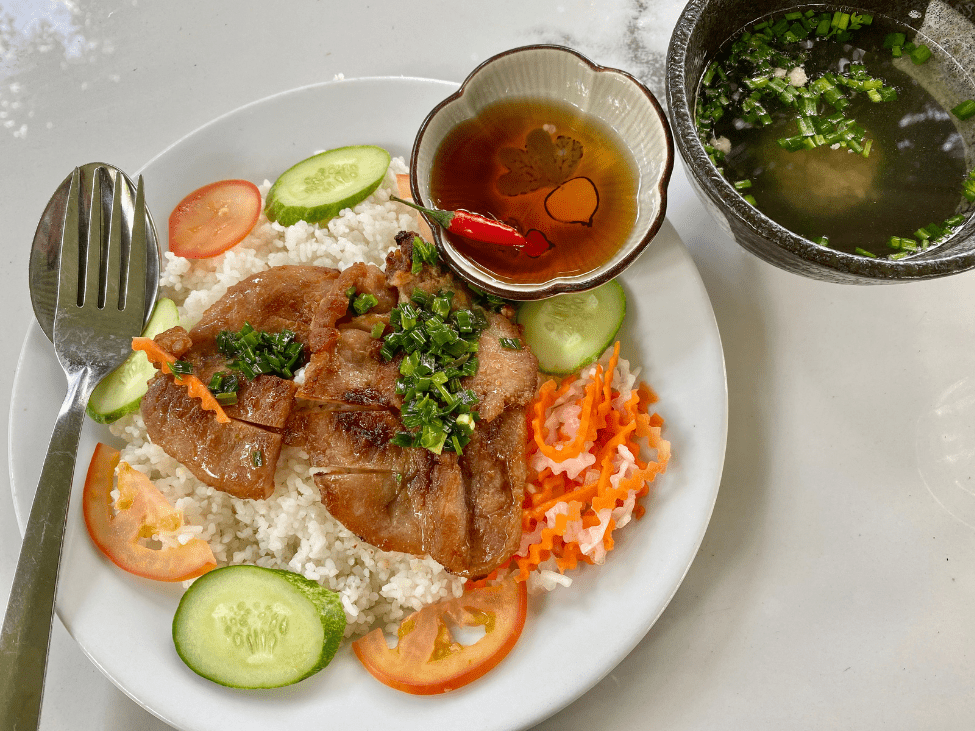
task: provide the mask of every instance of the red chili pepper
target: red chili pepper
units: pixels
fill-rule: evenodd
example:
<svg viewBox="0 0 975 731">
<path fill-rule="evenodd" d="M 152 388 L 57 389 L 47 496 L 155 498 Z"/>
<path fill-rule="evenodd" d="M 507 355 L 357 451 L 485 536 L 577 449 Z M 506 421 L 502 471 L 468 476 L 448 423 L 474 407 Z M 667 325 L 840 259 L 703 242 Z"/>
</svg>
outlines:
<svg viewBox="0 0 975 731">
<path fill-rule="evenodd" d="M 391 195 L 390 198 L 426 214 L 447 231 L 481 242 L 502 245 L 524 247 L 527 243 L 526 238 L 513 227 L 491 218 L 464 210 L 448 211 L 427 208 Z"/>
<path fill-rule="evenodd" d="M 525 234 L 526 241 L 526 245 L 523 249 L 524 253 L 529 256 L 534 258 L 541 255 L 550 249 L 552 245 L 541 231 L 537 229 L 531 229 Z"/>
</svg>

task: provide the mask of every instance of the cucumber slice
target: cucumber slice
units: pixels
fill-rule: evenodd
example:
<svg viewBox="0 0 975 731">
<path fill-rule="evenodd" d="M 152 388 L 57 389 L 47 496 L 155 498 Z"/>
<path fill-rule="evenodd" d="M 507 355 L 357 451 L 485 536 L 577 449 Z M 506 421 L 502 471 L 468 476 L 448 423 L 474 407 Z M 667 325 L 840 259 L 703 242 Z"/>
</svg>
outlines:
<svg viewBox="0 0 975 731">
<path fill-rule="evenodd" d="M 521 305 L 517 319 L 524 329 L 524 339 L 538 359 L 540 370 L 549 374 L 562 375 L 574 372 L 596 360 L 611 343 L 622 325 L 626 310 L 626 300 L 623 288 L 615 279 L 587 292 L 557 295 L 547 299 L 527 302 Z"/>
<path fill-rule="evenodd" d="M 157 371 L 143 352 L 133 352 L 120 366 L 106 376 L 94 389 L 87 404 L 86 411 L 90 418 L 99 423 L 109 424 L 138 409 L 142 396 L 147 392 L 147 382 Z M 171 299 L 163 298 L 157 301 L 142 335 L 151 338 L 179 324 L 176 304 Z"/>
<path fill-rule="evenodd" d="M 181 599 L 173 621 L 173 639 L 178 654 L 188 667 L 201 676 L 222 685 L 239 688 L 273 688 L 295 683 L 319 671 L 331 661 L 342 639 L 347 618 L 337 594 L 293 572 L 254 566 L 237 565 L 216 569 L 203 575 L 192 584 Z"/>
<path fill-rule="evenodd" d="M 268 219 L 289 227 L 301 220 L 314 223 L 334 217 L 342 210 L 356 205 L 374 192 L 382 181 L 390 163 L 390 154 L 381 147 L 367 145 L 342 147 L 321 153 L 296 164 L 280 175 L 267 194 L 265 212 Z"/>
</svg>

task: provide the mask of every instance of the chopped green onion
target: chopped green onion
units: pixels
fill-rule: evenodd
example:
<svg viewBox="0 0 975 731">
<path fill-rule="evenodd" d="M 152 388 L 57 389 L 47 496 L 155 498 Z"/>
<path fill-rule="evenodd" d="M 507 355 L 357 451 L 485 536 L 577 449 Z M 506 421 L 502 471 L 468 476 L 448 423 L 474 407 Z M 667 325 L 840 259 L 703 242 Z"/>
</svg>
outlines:
<svg viewBox="0 0 975 731">
<path fill-rule="evenodd" d="M 932 50 L 925 44 L 921 44 L 911 51 L 910 55 L 912 62 L 916 65 L 920 65 L 925 63 L 932 57 Z"/>
<path fill-rule="evenodd" d="M 379 303 L 378 299 L 375 295 L 371 294 L 361 294 L 355 297 L 354 301 L 352 303 L 352 307 L 355 312 L 360 315 L 366 314 L 371 309 Z"/>
<path fill-rule="evenodd" d="M 459 453 L 469 441 L 477 415 L 473 410 L 479 400 L 471 390 L 462 388 L 460 379 L 477 373 L 478 361 L 472 354 L 477 351 L 480 334 L 488 325 L 488 318 L 480 308 L 451 310 L 453 292 L 441 291 L 402 303 L 390 312 L 390 326 L 393 331 L 385 336 L 381 353 L 386 361 L 392 360 L 401 350 L 406 352 L 399 365 L 400 378 L 396 381 L 396 393 L 403 396 L 402 423 L 407 430 L 396 435 L 392 442 L 401 446 L 427 449 L 436 453 L 446 450 Z"/>
<path fill-rule="evenodd" d="M 780 138 L 776 141 L 778 145 L 791 152 L 795 152 L 804 148 L 803 138 L 800 136 L 793 136 L 795 137 Z"/>
<path fill-rule="evenodd" d="M 188 375 L 193 373 L 193 366 L 189 361 L 177 360 L 169 364 L 171 372 L 175 375 Z"/>
<path fill-rule="evenodd" d="M 371 330 L 371 336 L 373 339 L 377 339 L 381 338 L 383 334 L 385 329 L 385 325 L 381 322 L 376 322 L 373 326 Z"/>
<path fill-rule="evenodd" d="M 251 453 L 251 460 L 254 466 L 258 468 L 262 467 L 264 463 L 264 456 L 262 450 L 256 450 Z"/>
<path fill-rule="evenodd" d="M 436 264 L 438 259 L 436 248 L 433 244 L 425 241 L 420 236 L 415 236 L 412 243 L 413 254 L 411 272 L 415 274 L 419 273 L 424 264 Z"/>
<path fill-rule="evenodd" d="M 818 107 L 817 100 L 812 97 L 802 97 L 799 103 L 799 110 L 801 114 L 807 117 L 818 115 Z"/>
<path fill-rule="evenodd" d="M 855 253 L 859 255 L 871 258 L 877 258 L 876 254 L 868 251 L 860 247 L 855 247 Z"/>
<path fill-rule="evenodd" d="M 816 129 L 811 119 L 807 117 L 798 117 L 797 122 L 798 128 L 801 135 L 807 137 L 816 134 Z"/>
<path fill-rule="evenodd" d="M 450 299 L 443 296 L 434 297 L 429 306 L 430 311 L 445 319 L 450 313 Z"/>
<path fill-rule="evenodd" d="M 502 347 L 508 349 L 516 350 L 520 350 L 522 346 L 519 338 L 499 338 L 499 342 Z"/>
<path fill-rule="evenodd" d="M 903 47 L 906 41 L 906 37 L 904 33 L 896 32 L 895 33 L 891 33 L 886 36 L 882 44 L 884 48 L 891 48 L 895 46 Z"/>
<path fill-rule="evenodd" d="M 415 287 L 411 295 L 411 300 L 421 307 L 425 307 L 431 295 L 424 290 L 418 287 Z"/>
<path fill-rule="evenodd" d="M 717 69 L 716 63 L 712 62 L 707 69 L 702 80 L 702 84 L 706 87 L 711 86 L 712 81 Z"/>
<path fill-rule="evenodd" d="M 289 379 L 294 378 L 294 370 L 304 364 L 304 350 L 302 345 L 294 340 L 295 333 L 287 329 L 275 334 L 256 330 L 246 322 L 244 327 L 236 333 L 224 330 L 219 332 L 216 339 L 219 352 L 229 359 L 228 367 L 245 375 L 250 380 L 261 374 L 266 373 Z"/>
<path fill-rule="evenodd" d="M 975 116 L 975 100 L 967 99 L 950 110 L 957 118 L 963 121 Z"/>
<path fill-rule="evenodd" d="M 902 237 L 892 236 L 888 241 L 888 247 L 899 250 L 912 252 L 917 250 L 918 243 L 916 240 Z"/>
</svg>

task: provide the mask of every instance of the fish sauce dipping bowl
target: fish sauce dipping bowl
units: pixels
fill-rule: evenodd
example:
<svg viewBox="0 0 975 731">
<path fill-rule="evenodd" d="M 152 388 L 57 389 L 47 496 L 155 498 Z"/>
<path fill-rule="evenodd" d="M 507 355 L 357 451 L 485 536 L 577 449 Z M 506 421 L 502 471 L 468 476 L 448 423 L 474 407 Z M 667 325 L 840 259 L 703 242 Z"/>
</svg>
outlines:
<svg viewBox="0 0 975 731">
<path fill-rule="evenodd" d="M 861 0 L 852 6 L 840 3 L 826 5 L 773 0 L 757 5 L 746 0 L 690 0 L 679 18 L 669 46 L 667 61 L 667 99 L 677 144 L 691 182 L 702 202 L 726 233 L 747 250 L 766 261 L 789 272 L 828 281 L 857 284 L 897 283 L 946 276 L 975 268 L 975 225 L 969 208 L 966 221 L 949 240 L 922 253 L 900 260 L 874 259 L 825 248 L 787 230 L 747 203 L 711 162 L 698 137 L 694 117 L 697 88 L 707 64 L 718 55 L 720 46 L 761 17 L 782 13 L 798 7 L 863 12 L 883 16 L 908 26 L 919 33 L 935 55 L 917 76 L 928 91 L 938 87 L 949 102 L 946 110 L 966 98 L 964 88 L 971 88 L 975 74 L 975 46 L 970 42 L 975 35 L 971 14 L 971 2 L 953 0 Z M 952 117 L 965 144 L 967 170 L 975 166 L 975 118 L 961 122 Z"/>
<path fill-rule="evenodd" d="M 432 221 L 431 226 L 440 257 L 464 280 L 488 292 L 510 300 L 535 300 L 566 292 L 588 290 L 621 274 L 653 240 L 665 218 L 667 188 L 672 173 L 674 154 L 672 137 L 667 119 L 656 97 L 641 83 L 626 72 L 597 65 L 574 50 L 556 45 L 532 45 L 503 52 L 482 63 L 470 74 L 457 91 L 434 108 L 424 120 L 415 139 L 410 162 L 412 196 L 417 203 L 429 207 L 438 207 L 431 193 L 431 182 L 436 155 L 446 137 L 459 125 L 479 117 L 485 109 L 502 101 L 519 100 L 561 104 L 588 116 L 612 130 L 632 155 L 637 188 L 636 221 L 623 243 L 610 257 L 587 271 L 552 276 L 545 281 L 519 282 L 498 276 L 461 253 Z"/>
</svg>

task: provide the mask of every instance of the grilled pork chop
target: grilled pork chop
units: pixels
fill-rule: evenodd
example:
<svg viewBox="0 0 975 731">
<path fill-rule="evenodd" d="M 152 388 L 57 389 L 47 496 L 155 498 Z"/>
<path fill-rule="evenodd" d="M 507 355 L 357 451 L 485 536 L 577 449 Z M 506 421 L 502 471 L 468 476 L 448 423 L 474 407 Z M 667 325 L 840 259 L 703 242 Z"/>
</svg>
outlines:
<svg viewBox="0 0 975 731">
<path fill-rule="evenodd" d="M 412 232 L 397 235 L 398 248 L 389 253 L 385 272 L 372 265 L 356 264 L 342 272 L 316 267 L 275 267 L 243 280 L 212 306 L 189 333 L 177 329 L 158 336 L 159 343 L 190 363 L 203 380 L 226 366 L 215 346 L 219 330 L 237 331 L 247 322 L 260 331 L 293 330 L 309 352 L 309 362 L 296 396 L 306 405 L 295 408 L 295 383 L 267 375 L 242 384 L 237 405 L 225 408 L 231 424 L 219 424 L 167 376 L 156 376 L 142 407 L 150 438 L 187 466 L 201 480 L 240 497 L 266 497 L 272 492 L 274 468 L 282 443 L 303 447 L 317 471 L 315 480 L 329 513 L 362 539 L 383 549 L 431 556 L 456 575 L 482 577 L 505 562 L 518 547 L 521 535 L 521 508 L 526 478 L 526 408 L 537 387 L 537 362 L 531 351 L 502 348 L 498 339 L 520 337 L 510 313 L 487 313 L 488 325 L 479 342 L 479 371 L 462 382 L 478 396 L 480 421 L 462 455 L 396 446 L 391 439 L 404 429 L 400 420 L 401 395 L 396 393 L 400 357 L 386 363 L 380 354 L 382 339 L 371 337 L 374 326 L 389 323 L 389 312 L 419 287 L 431 294 L 452 290 L 454 309 L 471 307 L 475 296 L 448 271 L 430 265 L 412 274 Z M 352 293 L 375 296 L 376 304 L 364 315 L 351 308 Z"/>
</svg>

